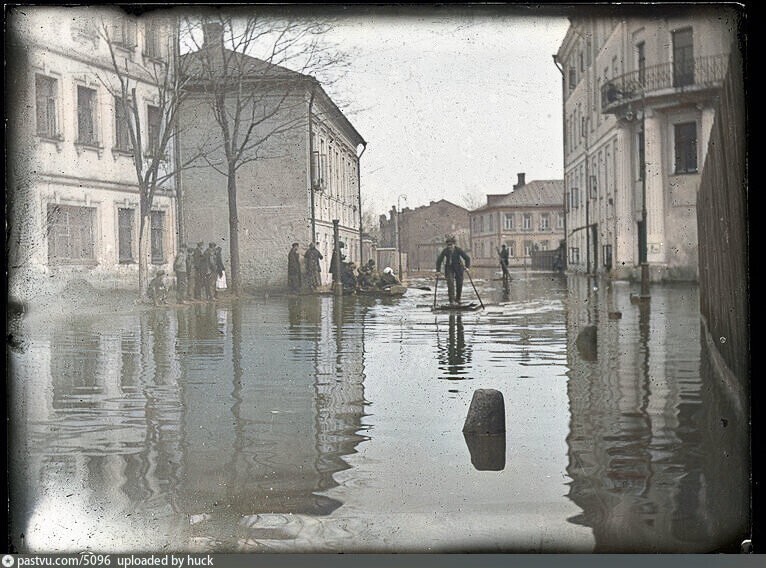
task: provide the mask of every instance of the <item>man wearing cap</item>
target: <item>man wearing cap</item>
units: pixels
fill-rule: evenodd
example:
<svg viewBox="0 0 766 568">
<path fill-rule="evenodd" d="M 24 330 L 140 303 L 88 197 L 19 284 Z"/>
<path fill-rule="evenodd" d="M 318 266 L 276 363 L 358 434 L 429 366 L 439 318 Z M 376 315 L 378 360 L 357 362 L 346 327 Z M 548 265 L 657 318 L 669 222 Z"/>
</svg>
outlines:
<svg viewBox="0 0 766 568">
<path fill-rule="evenodd" d="M 207 249 L 203 252 L 203 261 L 202 265 L 203 277 L 202 275 L 203 280 L 202 284 L 204 288 L 208 301 L 215 299 L 216 295 L 215 290 L 216 268 L 217 270 L 216 259 L 216 243 L 210 242 Z"/>
<path fill-rule="evenodd" d="M 444 262 L 444 272 L 447 283 L 449 299 L 449 305 L 460 304 L 463 284 L 464 271 L 470 267 L 470 258 L 463 250 L 456 246 L 456 241 L 455 237 L 450 235 L 446 239 L 446 246 L 439 255 L 436 262 L 436 270 L 438 273 L 441 269 L 442 262 Z"/>
</svg>

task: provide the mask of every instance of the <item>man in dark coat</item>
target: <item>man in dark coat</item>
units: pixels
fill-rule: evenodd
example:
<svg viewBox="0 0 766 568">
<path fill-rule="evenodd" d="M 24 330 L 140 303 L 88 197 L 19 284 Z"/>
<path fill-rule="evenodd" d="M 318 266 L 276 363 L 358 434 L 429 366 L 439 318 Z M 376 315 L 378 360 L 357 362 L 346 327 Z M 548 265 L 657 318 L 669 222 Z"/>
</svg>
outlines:
<svg viewBox="0 0 766 568">
<path fill-rule="evenodd" d="M 337 258 L 335 249 L 333 249 L 333 253 L 331 258 L 330 265 L 328 271 L 332 276 L 332 283 L 337 282 L 339 278 L 343 272 L 343 263 L 346 257 L 342 252 L 342 249 L 346 246 L 342 241 L 338 243 L 338 249 L 341 249 L 340 256 L 340 273 L 336 274 L 335 270 L 336 266 L 336 262 Z"/>
<path fill-rule="evenodd" d="M 441 270 L 442 262 L 444 262 L 444 272 L 447 283 L 449 299 L 450 305 L 460 304 L 464 277 L 464 271 L 470 267 L 470 258 L 463 250 L 456 246 L 456 239 L 452 236 L 448 236 L 446 240 L 446 246 L 437 257 L 436 266 L 437 273 Z"/>
<path fill-rule="evenodd" d="M 196 278 L 194 262 L 194 248 L 190 243 L 186 247 L 186 255 L 185 255 L 187 279 L 186 286 L 186 299 L 190 301 L 194 300 L 194 292 L 196 285 Z"/>
<path fill-rule="evenodd" d="M 194 269 L 194 298 L 198 300 L 202 298 L 202 292 L 204 288 L 207 273 L 206 262 L 204 256 L 205 251 L 203 242 L 198 242 L 196 247 L 193 252 L 192 257 L 192 262 Z"/>
<path fill-rule="evenodd" d="M 509 251 L 507 245 L 503 244 L 501 249 L 498 250 L 500 265 L 501 265 L 503 281 L 505 283 L 510 280 L 509 267 Z"/>
<path fill-rule="evenodd" d="M 207 248 L 202 255 L 203 259 L 201 268 L 203 281 L 204 290 L 208 300 L 212 300 L 216 298 L 215 289 L 215 281 L 217 276 L 216 249 L 216 245 L 214 242 L 210 242 Z"/>
<path fill-rule="evenodd" d="M 301 275 L 300 258 L 298 250 L 299 242 L 292 243 L 291 249 L 288 254 L 288 286 L 291 292 L 296 293 L 300 291 L 301 285 Z"/>
</svg>

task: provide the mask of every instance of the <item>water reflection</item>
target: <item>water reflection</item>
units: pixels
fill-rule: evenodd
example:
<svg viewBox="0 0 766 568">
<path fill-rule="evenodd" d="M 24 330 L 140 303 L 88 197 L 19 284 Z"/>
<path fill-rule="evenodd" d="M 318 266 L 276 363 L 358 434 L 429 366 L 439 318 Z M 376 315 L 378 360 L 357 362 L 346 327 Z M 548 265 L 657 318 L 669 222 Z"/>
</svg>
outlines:
<svg viewBox="0 0 766 568">
<path fill-rule="evenodd" d="M 748 481 L 742 467 L 745 462 L 745 424 L 741 418 L 729 425 L 731 438 L 725 447 L 702 435 L 718 425 L 706 420 L 705 409 L 727 404 L 714 379 L 700 363 L 700 337 L 696 287 L 683 285 L 653 289 L 651 302 L 631 306 L 627 286 L 615 291 L 608 282 L 596 288 L 584 278 L 570 278 L 567 318 L 571 341 L 594 321 L 598 331 L 597 358 L 581 357 L 571 344 L 569 394 L 571 418 L 568 473 L 572 479 L 568 496 L 584 510 L 570 521 L 592 527 L 596 542 L 594 552 L 702 552 L 725 549 L 740 542 L 747 526 Z M 713 461 L 704 457 L 731 451 L 730 459 L 713 467 Z M 607 312 L 622 311 L 622 319 L 608 319 Z M 724 490 L 732 498 L 721 500 L 717 495 Z M 734 439 L 741 441 L 738 446 L 731 446 Z"/>
<path fill-rule="evenodd" d="M 443 371 L 445 378 L 452 380 L 458 380 L 465 379 L 470 370 L 472 347 L 466 343 L 464 326 L 461 314 L 450 313 L 448 320 L 448 331 L 446 344 L 442 345 L 440 340 L 438 345 L 439 363 L 439 369 Z"/>
<path fill-rule="evenodd" d="M 329 299 L 308 297 L 267 305 L 235 304 L 225 309 L 208 303 L 178 310 L 153 310 L 112 323 L 83 318 L 51 329 L 47 341 L 45 330 L 37 330 L 29 364 L 43 364 L 38 379 L 26 387 L 29 393 L 51 392 L 50 400 L 28 397 L 31 436 L 27 468 L 36 473 L 29 489 L 32 510 L 50 512 L 51 503 L 39 495 L 66 494 L 70 506 L 77 486 L 88 487 L 82 506 L 121 511 L 122 520 L 112 526 L 94 522 L 89 543 L 99 542 L 111 550 L 116 537 L 118 550 L 132 545 L 121 536 L 132 512 L 151 511 L 158 518 L 166 517 L 165 536 L 184 549 L 184 542 L 221 549 L 236 548 L 239 539 L 248 537 L 240 524 L 241 517 L 273 512 L 325 515 L 342 503 L 318 493 L 336 485 L 333 474 L 348 467 L 343 457 L 365 438 L 355 433 L 362 428 L 364 386 L 364 327 L 345 325 L 350 319 L 364 320 L 363 308 L 353 304 L 339 306 L 334 313 Z M 26 527 L 30 545 L 45 548 L 51 535 L 32 526 Z M 75 541 L 55 545 L 80 549 L 84 543 Z M 168 526 L 177 532 L 167 537 Z"/>
<path fill-rule="evenodd" d="M 112 551 L 178 550 L 328 552 L 422 551 L 587 552 L 689 552 L 721 548 L 740 533 L 747 520 L 747 440 L 741 403 L 722 395 L 712 370 L 715 365 L 700 344 L 697 288 L 685 285 L 653 287 L 651 305 L 631 305 L 629 286 L 542 274 L 517 274 L 506 291 L 476 270 L 474 280 L 488 309 L 466 314 L 433 314 L 431 293 L 411 291 L 401 299 L 303 296 L 222 305 L 202 304 L 109 318 L 76 318 L 61 324 L 32 328 L 24 335 L 26 350 L 13 352 L 15 429 L 14 470 L 15 522 L 33 550 L 79 550 L 89 547 Z M 507 401 L 506 436 L 471 438 L 461 433 L 473 389 L 499 389 Z M 595 327 L 594 358 L 583 357 L 576 347 L 577 335 L 590 325 Z M 461 383 L 437 379 L 470 379 Z"/>
</svg>

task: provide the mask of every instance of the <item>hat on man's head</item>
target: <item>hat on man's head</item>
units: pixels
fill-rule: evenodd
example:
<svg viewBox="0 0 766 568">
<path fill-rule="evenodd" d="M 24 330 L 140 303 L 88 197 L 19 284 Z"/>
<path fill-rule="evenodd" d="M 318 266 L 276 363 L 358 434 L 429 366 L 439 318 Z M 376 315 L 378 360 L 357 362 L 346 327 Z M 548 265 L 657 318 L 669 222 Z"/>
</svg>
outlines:
<svg viewBox="0 0 766 568">
<path fill-rule="evenodd" d="M 297 242 L 295 242 L 290 246 L 295 247 L 299 246 L 299 243 Z"/>
<path fill-rule="evenodd" d="M 456 243 L 456 239 L 454 235 L 447 235 L 445 240 L 446 244 L 454 244 Z"/>
</svg>

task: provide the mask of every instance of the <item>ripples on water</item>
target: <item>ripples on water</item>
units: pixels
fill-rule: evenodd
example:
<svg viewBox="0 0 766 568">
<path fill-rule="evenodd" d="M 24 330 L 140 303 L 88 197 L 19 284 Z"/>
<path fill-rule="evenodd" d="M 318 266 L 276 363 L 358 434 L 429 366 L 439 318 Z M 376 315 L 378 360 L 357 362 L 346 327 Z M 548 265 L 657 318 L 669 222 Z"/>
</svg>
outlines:
<svg viewBox="0 0 766 568">
<path fill-rule="evenodd" d="M 715 386 L 708 357 L 700 349 L 697 288 L 690 286 L 655 286 L 650 310 L 630 304 L 627 284 L 593 286 L 587 279 L 538 274 L 518 275 L 507 292 L 477 272 L 474 278 L 487 309 L 478 312 L 432 313 L 433 293 L 412 289 L 402 299 L 291 297 L 153 311 L 113 318 L 82 318 L 28 327 L 24 350 L 11 356 L 18 415 L 14 518 L 30 550 L 388 551 L 587 551 L 689 552 L 725 548 L 741 536 L 747 520 L 746 422 Z M 475 388 L 495 388 L 504 394 L 508 429 L 501 441 L 469 440 L 460 431 Z M 577 335 L 588 324 L 597 326 L 596 358 L 584 361 L 575 345 Z M 619 310 L 621 320 L 606 317 Z"/>
</svg>

